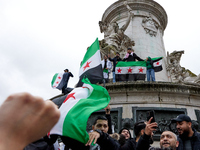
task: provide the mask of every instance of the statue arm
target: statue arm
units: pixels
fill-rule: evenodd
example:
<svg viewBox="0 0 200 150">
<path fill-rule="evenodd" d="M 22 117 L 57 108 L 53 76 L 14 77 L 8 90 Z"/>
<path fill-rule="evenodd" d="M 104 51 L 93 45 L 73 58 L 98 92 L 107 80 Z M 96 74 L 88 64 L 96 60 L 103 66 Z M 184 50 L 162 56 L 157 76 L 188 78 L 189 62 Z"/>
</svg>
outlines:
<svg viewBox="0 0 200 150">
<path fill-rule="evenodd" d="M 127 2 L 124 2 L 124 5 L 127 7 L 128 11 L 128 18 L 126 22 L 121 28 L 121 30 L 125 31 L 129 24 L 132 16 L 134 16 L 134 13 L 133 15 L 132 10 L 128 4 L 127 6 Z"/>
</svg>

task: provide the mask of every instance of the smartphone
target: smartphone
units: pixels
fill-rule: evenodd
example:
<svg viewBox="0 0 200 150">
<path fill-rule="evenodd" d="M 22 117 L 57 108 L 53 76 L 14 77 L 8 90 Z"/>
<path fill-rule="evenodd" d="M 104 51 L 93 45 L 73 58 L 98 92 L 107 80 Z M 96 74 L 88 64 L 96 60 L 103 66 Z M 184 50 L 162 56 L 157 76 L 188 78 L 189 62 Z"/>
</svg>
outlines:
<svg viewBox="0 0 200 150">
<path fill-rule="evenodd" d="M 151 123 L 155 122 L 155 114 L 154 110 L 149 110 L 151 111 L 147 111 L 147 122 L 152 116 L 153 118 L 153 120 L 152 118 Z"/>
</svg>

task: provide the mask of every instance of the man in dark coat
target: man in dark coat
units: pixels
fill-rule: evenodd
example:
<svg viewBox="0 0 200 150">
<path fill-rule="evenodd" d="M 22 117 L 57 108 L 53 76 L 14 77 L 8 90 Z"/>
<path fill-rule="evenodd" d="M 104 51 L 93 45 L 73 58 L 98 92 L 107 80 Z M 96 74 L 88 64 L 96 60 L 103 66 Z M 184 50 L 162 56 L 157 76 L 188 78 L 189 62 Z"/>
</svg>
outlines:
<svg viewBox="0 0 200 150">
<path fill-rule="evenodd" d="M 73 77 L 73 74 L 71 72 L 70 73 L 68 69 L 65 69 L 64 71 L 65 73 L 63 75 L 64 84 L 62 88 L 62 93 L 65 94 L 66 94 L 65 90 L 67 87 L 68 81 L 70 77 Z"/>
<path fill-rule="evenodd" d="M 120 146 L 120 145 L 117 140 L 114 139 L 107 134 L 109 128 L 108 125 L 108 121 L 106 117 L 102 116 L 98 116 L 94 122 L 92 129 L 93 131 L 89 133 L 89 140 L 86 145 L 90 145 L 92 144 L 92 142 L 97 145 L 91 146 L 90 146 L 90 150 L 118 150 Z"/>
<path fill-rule="evenodd" d="M 190 117 L 184 114 L 180 114 L 180 115 L 176 117 L 178 118 L 172 119 L 172 122 L 176 122 L 176 127 L 178 131 L 179 134 L 178 139 L 179 143 L 178 150 L 199 150 L 200 148 L 200 133 L 199 133 L 194 129 L 192 127 L 192 122 Z"/>
<path fill-rule="evenodd" d="M 133 52 L 131 48 L 129 48 L 128 47 L 127 52 L 123 60 L 124 61 L 128 61 L 126 62 L 133 61 L 137 61 L 135 60 L 141 61 L 145 61 L 139 57 Z M 129 74 L 126 74 L 126 81 L 129 81 L 130 79 L 128 78 L 130 77 Z M 135 77 L 132 79 L 131 80 L 136 81 L 137 81 L 137 78 Z"/>
<path fill-rule="evenodd" d="M 120 61 L 122 61 L 121 57 L 120 59 L 120 54 L 117 52 L 115 57 L 114 58 L 110 58 L 110 55 L 108 55 L 109 60 L 113 62 L 113 70 L 112 68 L 113 76 L 113 83 L 115 83 L 116 82 L 115 73 L 116 64 Z"/>
<path fill-rule="evenodd" d="M 131 61 L 137 61 L 135 60 L 141 61 L 145 61 L 142 59 L 133 52 L 131 48 L 129 48 L 128 47 L 127 52 L 123 60 L 124 61 L 128 61 L 126 62 Z"/>
</svg>

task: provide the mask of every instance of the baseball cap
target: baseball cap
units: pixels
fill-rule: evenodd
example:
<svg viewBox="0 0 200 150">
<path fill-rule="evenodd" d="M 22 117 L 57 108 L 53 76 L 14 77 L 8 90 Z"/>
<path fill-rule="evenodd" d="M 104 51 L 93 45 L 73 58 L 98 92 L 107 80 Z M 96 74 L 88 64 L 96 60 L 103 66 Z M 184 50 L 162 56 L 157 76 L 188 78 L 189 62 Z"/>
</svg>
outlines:
<svg viewBox="0 0 200 150">
<path fill-rule="evenodd" d="M 192 122 L 190 117 L 184 114 L 181 114 L 179 115 L 175 118 L 171 120 L 172 122 L 172 123 L 184 121 L 188 122 Z"/>
</svg>

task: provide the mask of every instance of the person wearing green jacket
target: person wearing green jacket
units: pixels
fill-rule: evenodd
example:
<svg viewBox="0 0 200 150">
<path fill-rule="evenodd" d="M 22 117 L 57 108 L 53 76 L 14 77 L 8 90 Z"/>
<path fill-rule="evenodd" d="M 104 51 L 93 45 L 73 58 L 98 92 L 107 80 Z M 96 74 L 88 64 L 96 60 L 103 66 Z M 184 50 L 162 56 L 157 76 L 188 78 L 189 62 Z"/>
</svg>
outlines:
<svg viewBox="0 0 200 150">
<path fill-rule="evenodd" d="M 146 61 L 146 65 L 147 71 L 146 70 L 147 77 L 147 81 L 153 81 L 154 83 L 155 79 L 155 73 L 153 63 L 157 61 L 158 61 L 164 57 L 161 57 L 161 58 L 154 60 L 152 60 L 151 57 L 147 57 L 145 61 Z"/>
</svg>

